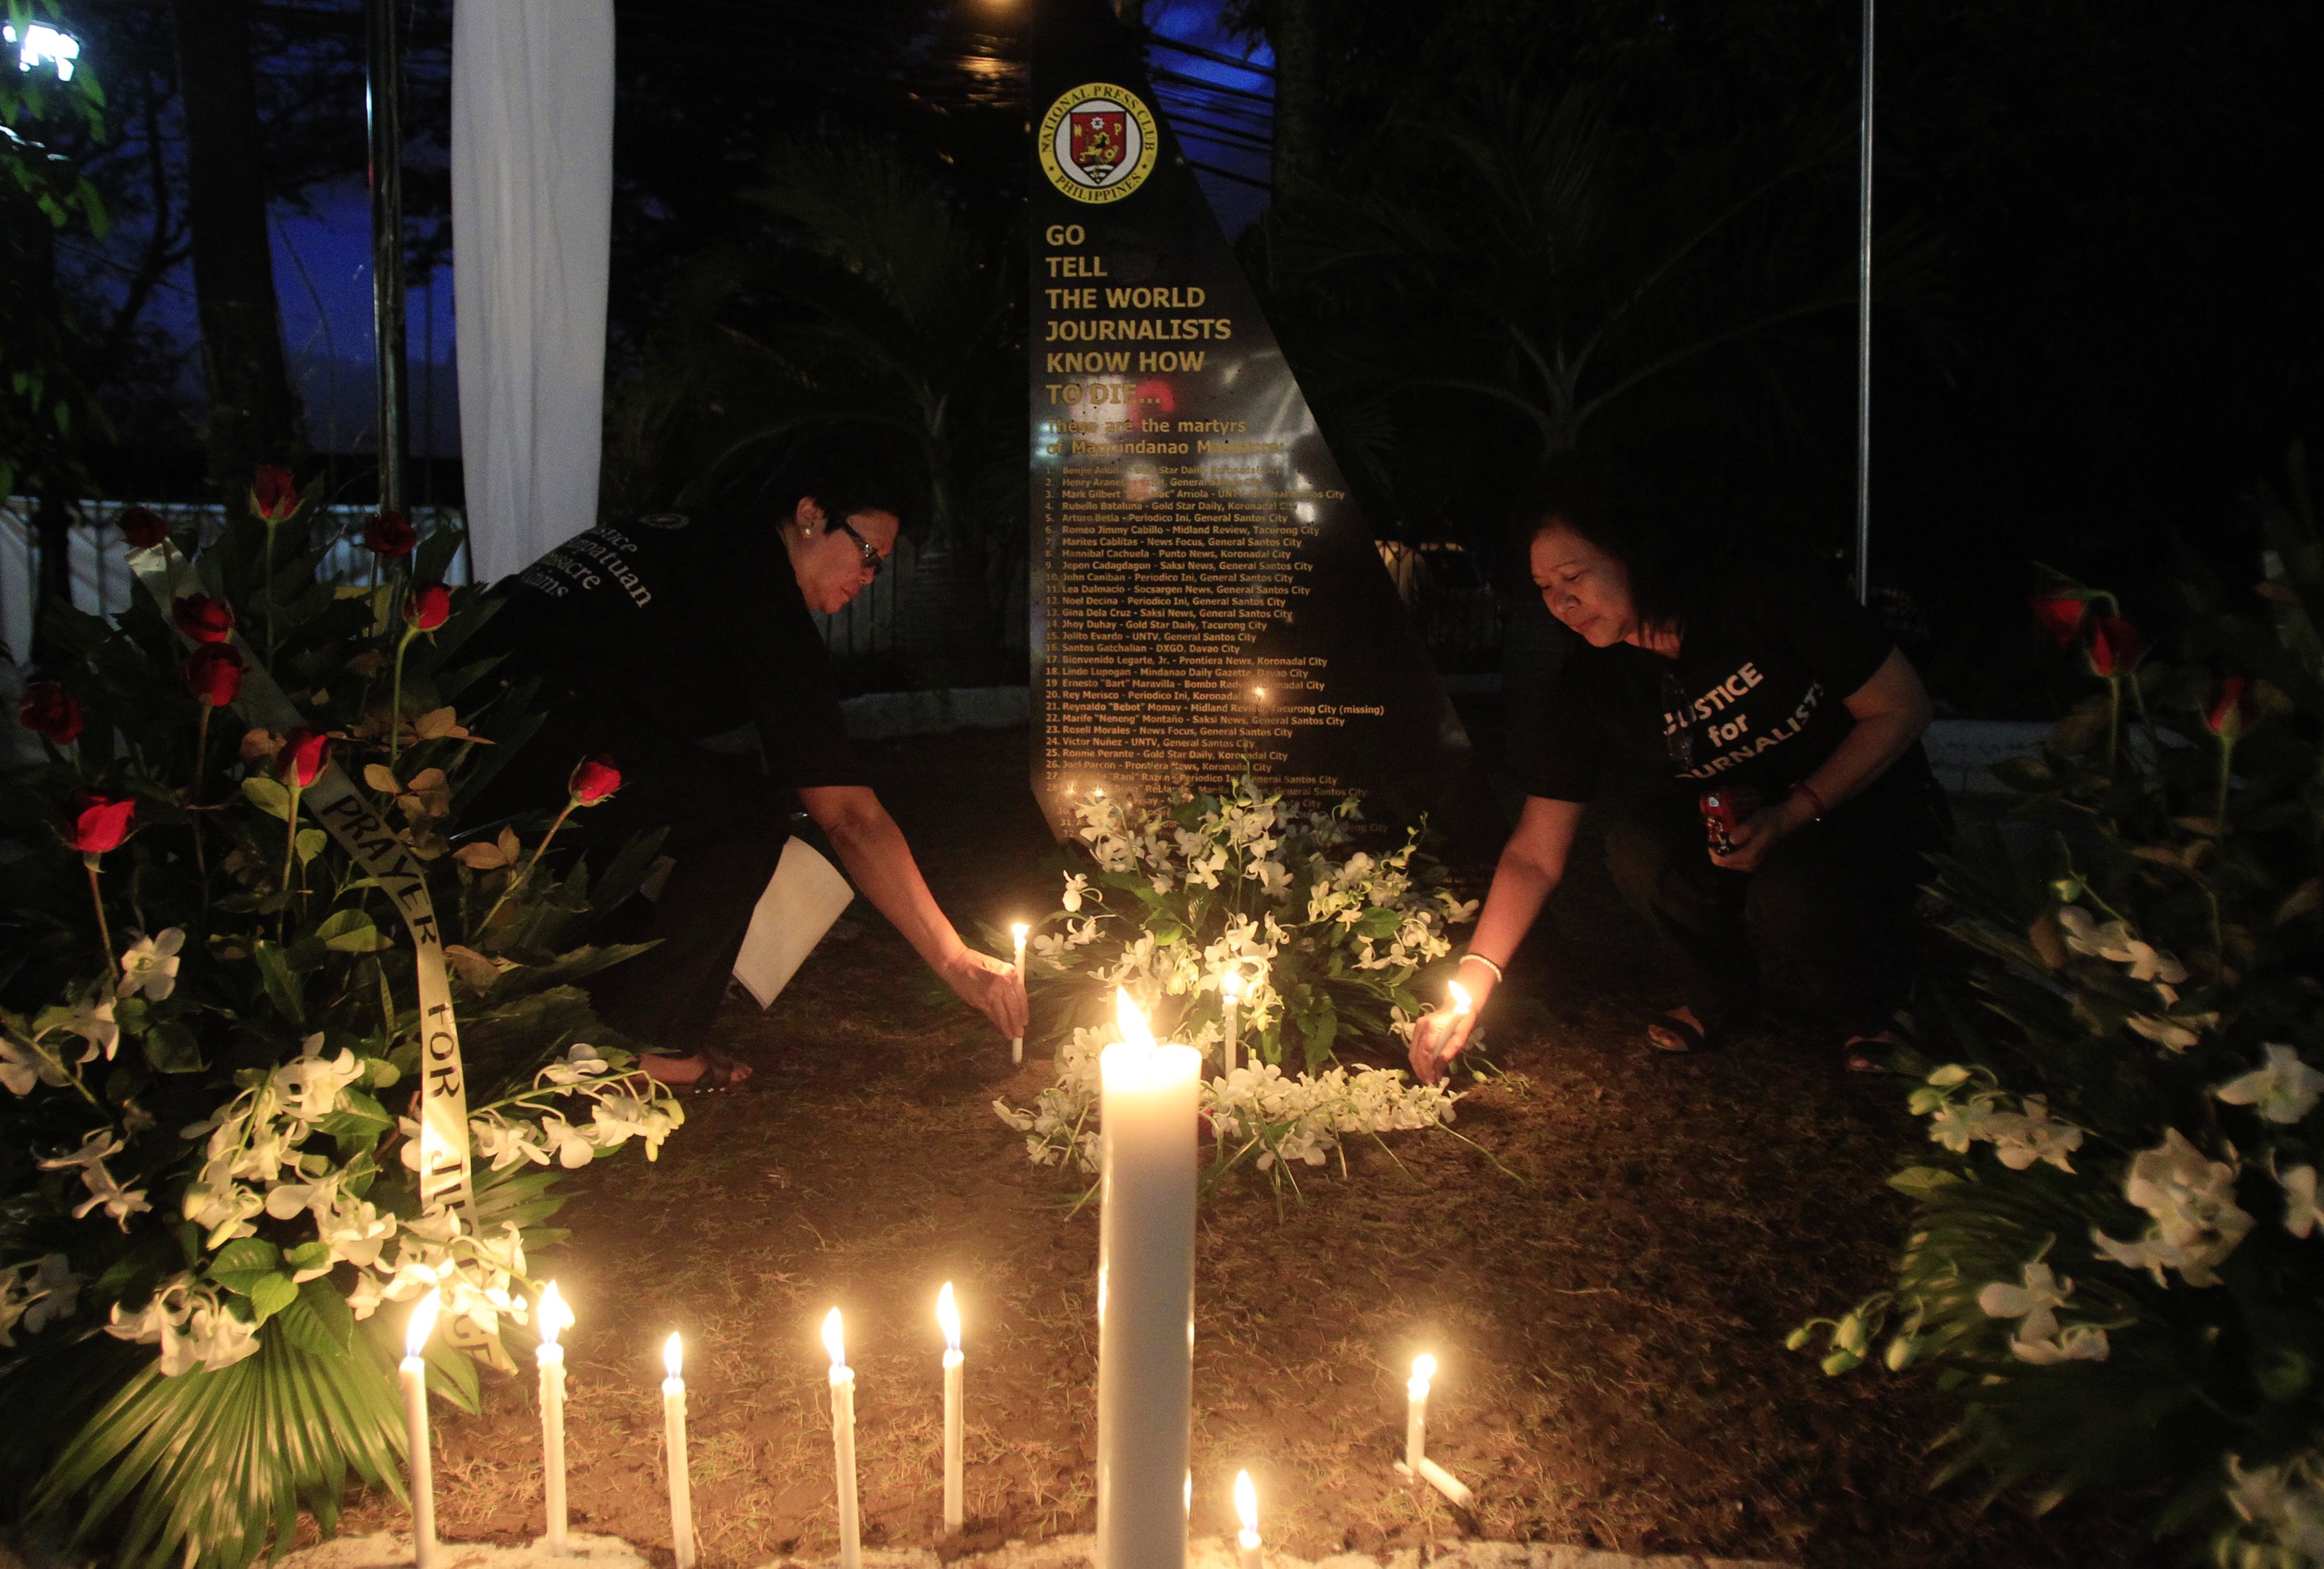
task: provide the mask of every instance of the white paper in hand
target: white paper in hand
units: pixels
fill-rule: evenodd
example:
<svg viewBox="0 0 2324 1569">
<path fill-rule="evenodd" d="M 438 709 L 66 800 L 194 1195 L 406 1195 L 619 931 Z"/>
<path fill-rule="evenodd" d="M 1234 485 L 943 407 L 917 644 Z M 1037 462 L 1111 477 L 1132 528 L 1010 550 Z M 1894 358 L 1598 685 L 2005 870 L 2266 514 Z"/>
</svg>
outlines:
<svg viewBox="0 0 2324 1569">
<path fill-rule="evenodd" d="M 732 973 L 764 1009 L 771 1005 L 808 955 L 855 897 L 846 878 L 811 846 L 795 836 L 787 842 L 775 873 L 756 907 Z"/>
</svg>

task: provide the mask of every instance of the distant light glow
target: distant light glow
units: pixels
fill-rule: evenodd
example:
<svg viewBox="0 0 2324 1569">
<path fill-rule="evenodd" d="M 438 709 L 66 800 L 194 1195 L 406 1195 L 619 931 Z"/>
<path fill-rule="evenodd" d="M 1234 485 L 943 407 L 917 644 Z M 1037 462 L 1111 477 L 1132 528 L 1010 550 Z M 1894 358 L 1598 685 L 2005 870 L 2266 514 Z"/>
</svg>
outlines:
<svg viewBox="0 0 2324 1569">
<path fill-rule="evenodd" d="M 71 80 L 81 46 L 78 39 L 51 26 L 35 23 L 27 24 L 21 42 L 14 25 L 0 25 L 0 39 L 16 46 L 21 71 L 31 72 L 38 64 L 50 63 L 59 82 Z"/>
</svg>

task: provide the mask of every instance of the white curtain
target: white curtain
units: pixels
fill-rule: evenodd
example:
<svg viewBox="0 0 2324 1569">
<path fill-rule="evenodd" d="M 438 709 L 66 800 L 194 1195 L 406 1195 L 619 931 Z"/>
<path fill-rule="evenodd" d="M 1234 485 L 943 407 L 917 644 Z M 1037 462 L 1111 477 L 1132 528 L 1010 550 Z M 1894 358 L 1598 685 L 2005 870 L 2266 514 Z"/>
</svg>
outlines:
<svg viewBox="0 0 2324 1569">
<path fill-rule="evenodd" d="M 513 573 L 595 522 L 599 475 L 611 211 L 613 39 L 613 0 L 455 0 L 451 162 L 458 382 L 467 516 L 478 582 Z"/>
</svg>

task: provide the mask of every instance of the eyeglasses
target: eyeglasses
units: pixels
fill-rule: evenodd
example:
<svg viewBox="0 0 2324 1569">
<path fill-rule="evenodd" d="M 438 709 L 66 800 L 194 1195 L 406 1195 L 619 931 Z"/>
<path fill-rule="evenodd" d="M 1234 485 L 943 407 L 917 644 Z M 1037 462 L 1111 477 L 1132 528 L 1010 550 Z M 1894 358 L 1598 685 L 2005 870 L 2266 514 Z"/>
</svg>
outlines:
<svg viewBox="0 0 2324 1569">
<path fill-rule="evenodd" d="M 859 550 L 862 568 L 875 579 L 879 575 L 884 564 L 884 559 L 877 548 L 843 518 L 835 521 L 832 526 L 853 539 Z"/>
</svg>

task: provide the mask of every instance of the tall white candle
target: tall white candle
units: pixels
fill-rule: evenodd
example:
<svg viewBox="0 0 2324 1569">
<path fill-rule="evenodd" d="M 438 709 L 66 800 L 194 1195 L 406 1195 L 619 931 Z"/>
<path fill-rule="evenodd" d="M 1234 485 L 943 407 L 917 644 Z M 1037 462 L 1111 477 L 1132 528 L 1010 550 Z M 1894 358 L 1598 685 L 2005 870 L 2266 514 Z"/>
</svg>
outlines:
<svg viewBox="0 0 2324 1569">
<path fill-rule="evenodd" d="M 425 1349 L 435 1325 L 440 1302 L 433 1290 L 416 1303 L 407 1325 L 406 1353 L 398 1368 L 405 1408 L 409 1459 L 408 1474 L 411 1512 L 415 1569 L 433 1569 L 438 1555 L 432 1493 L 432 1460 L 427 1405 Z"/>
<path fill-rule="evenodd" d="M 947 1345 L 944 1359 L 944 1530 L 948 1534 L 959 1532 L 964 1521 L 964 1372 L 961 1322 L 951 1281 L 943 1284 L 937 1298 L 936 1315 Z"/>
<path fill-rule="evenodd" d="M 1123 1039 L 1102 1051 L 1102 1214 L 1098 1304 L 1100 1323 L 1096 1562 L 1101 1569 L 1185 1569 L 1188 1517 L 1185 1501 L 1190 1444 L 1197 1099 L 1202 1058 L 1194 1047 L 1157 1045 L 1126 993 L 1117 992 L 1117 1014 Z"/>
<path fill-rule="evenodd" d="M 1014 962 L 1016 977 L 1020 987 L 1024 985 L 1026 975 L 1026 954 L 1029 927 L 1023 923 L 1015 923 L 1010 929 L 1014 945 Z M 1023 1058 L 1023 1036 L 1019 1034 L 1012 1040 L 1012 1064 L 1021 1064 Z"/>
<path fill-rule="evenodd" d="M 1223 1019 L 1222 1071 L 1231 1073 L 1236 1067 L 1239 1051 L 1240 1003 L 1242 986 L 1239 972 L 1228 969 L 1220 978 Z"/>
<path fill-rule="evenodd" d="M 575 1322 L 554 1281 L 547 1285 L 534 1308 L 541 1342 L 536 1352 L 543 1438 L 545 1538 L 547 1549 L 553 1554 L 566 1551 L 568 1528 L 564 1424 L 566 1357 L 558 1335 Z"/>
<path fill-rule="evenodd" d="M 1417 1477 L 1425 1452 L 1425 1422 L 1428 1396 L 1437 1364 L 1433 1355 L 1424 1353 L 1415 1359 L 1407 1386 L 1408 1396 L 1406 1465 Z"/>
<path fill-rule="evenodd" d="M 691 1511 L 690 1473 L 687 1450 L 686 1390 L 682 1376 L 682 1338 L 674 1331 L 665 1343 L 664 1358 L 667 1376 L 661 1386 L 665 1416 L 666 1452 L 673 1541 L 677 1569 L 692 1569 L 696 1560 L 696 1540 Z"/>
<path fill-rule="evenodd" d="M 823 1323 L 822 1338 L 831 1360 L 829 1377 L 833 1412 L 841 1569 L 861 1569 L 860 1521 L 854 1445 L 854 1374 L 845 1363 L 843 1321 L 839 1308 L 833 1308 Z"/>
<path fill-rule="evenodd" d="M 1247 1470 L 1238 1471 L 1234 1490 L 1235 1501 L 1240 1526 L 1238 1540 L 1239 1555 L 1238 1569 L 1263 1569 L 1262 1543 L 1258 1528 L 1258 1511 L 1255 1488 Z"/>
</svg>

